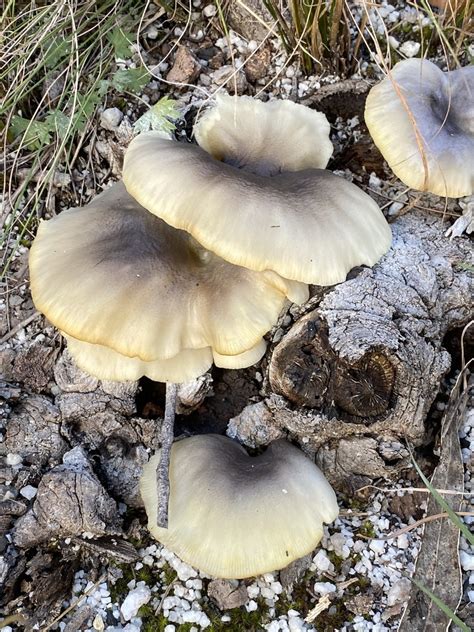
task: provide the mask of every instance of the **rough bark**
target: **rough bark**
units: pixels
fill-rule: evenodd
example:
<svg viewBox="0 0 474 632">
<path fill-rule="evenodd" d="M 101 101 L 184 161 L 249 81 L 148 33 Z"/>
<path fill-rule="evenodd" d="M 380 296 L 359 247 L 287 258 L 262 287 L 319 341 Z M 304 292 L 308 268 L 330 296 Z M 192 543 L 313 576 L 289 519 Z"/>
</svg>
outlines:
<svg viewBox="0 0 474 632">
<path fill-rule="evenodd" d="M 317 453 L 317 459 L 332 482 L 340 488 L 351 489 L 377 477 L 397 474 L 406 462 L 407 453 L 402 444 L 407 440 L 417 446 L 429 440 L 432 431 L 426 419 L 443 377 L 450 367 L 450 356 L 441 346 L 446 332 L 465 323 L 472 318 L 472 279 L 464 265 L 473 258 L 469 240 L 462 238 L 451 242 L 443 236 L 446 227 L 440 219 L 428 214 L 411 212 L 393 224 L 393 247 L 374 269 L 364 269 L 354 278 L 328 292 L 315 310 L 300 318 L 274 349 L 269 362 L 265 416 L 275 427 L 288 431 L 308 451 Z M 245 429 L 246 410 L 233 423 L 233 434 L 245 441 L 252 438 Z"/>
<path fill-rule="evenodd" d="M 43 477 L 38 488 L 38 492 L 32 508 L 17 521 L 13 535 L 13 540 L 16 545 L 25 548 L 31 547 L 55 537 L 61 538 L 79 535 L 85 532 L 94 536 L 120 533 L 120 521 L 116 504 L 109 496 L 93 472 L 85 453 L 79 446 L 64 455 L 64 464 L 56 467 Z"/>
</svg>

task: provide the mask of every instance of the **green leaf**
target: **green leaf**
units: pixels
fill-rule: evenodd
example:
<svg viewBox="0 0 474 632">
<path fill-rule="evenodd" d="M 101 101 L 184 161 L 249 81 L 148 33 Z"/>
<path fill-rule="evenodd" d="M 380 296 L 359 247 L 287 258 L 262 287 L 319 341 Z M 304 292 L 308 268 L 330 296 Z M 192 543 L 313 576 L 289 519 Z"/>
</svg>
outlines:
<svg viewBox="0 0 474 632">
<path fill-rule="evenodd" d="M 61 61 L 70 55 L 71 49 L 72 39 L 71 35 L 65 35 L 60 37 L 53 36 L 51 39 L 47 38 L 42 48 L 43 50 L 43 63 L 47 68 L 54 69 L 59 65 Z"/>
<path fill-rule="evenodd" d="M 107 38 L 113 47 L 115 56 L 121 59 L 127 59 L 131 57 L 130 45 L 133 43 L 135 35 L 128 31 L 126 31 L 120 27 L 117 27 L 107 33 Z"/>
<path fill-rule="evenodd" d="M 45 119 L 50 131 L 55 132 L 60 139 L 64 139 L 68 132 L 72 132 L 76 131 L 70 125 L 70 118 L 65 114 L 61 111 L 57 110 L 53 110 L 48 113 Z"/>
<path fill-rule="evenodd" d="M 127 69 L 119 69 L 112 78 L 111 85 L 119 92 L 127 91 L 138 92 L 148 83 L 150 76 L 147 70 L 143 68 L 129 68 Z"/>
<path fill-rule="evenodd" d="M 49 123 L 26 119 L 18 115 L 14 115 L 11 121 L 9 130 L 15 138 L 23 134 L 23 143 L 30 149 L 39 149 L 51 142 L 51 131 L 48 124 Z"/>
<path fill-rule="evenodd" d="M 432 486 L 430 482 L 423 473 L 413 457 L 412 455 L 412 461 L 420 477 L 438 504 L 448 515 L 451 521 L 457 526 L 471 546 L 474 546 L 474 534 L 470 532 L 468 527 L 457 515 L 439 492 Z"/>
<path fill-rule="evenodd" d="M 180 111 L 178 110 L 176 101 L 165 96 L 154 105 L 135 122 L 133 126 L 135 132 L 139 133 L 152 130 L 162 131 L 166 133 L 171 133 L 175 130 L 175 125 L 174 121 L 180 116 Z"/>
<path fill-rule="evenodd" d="M 84 95 L 78 92 L 77 96 L 76 111 L 74 115 L 74 121 L 75 129 L 79 129 L 87 124 L 92 117 L 95 111 L 97 106 L 101 101 L 101 95 L 97 92 L 91 92 Z"/>
</svg>

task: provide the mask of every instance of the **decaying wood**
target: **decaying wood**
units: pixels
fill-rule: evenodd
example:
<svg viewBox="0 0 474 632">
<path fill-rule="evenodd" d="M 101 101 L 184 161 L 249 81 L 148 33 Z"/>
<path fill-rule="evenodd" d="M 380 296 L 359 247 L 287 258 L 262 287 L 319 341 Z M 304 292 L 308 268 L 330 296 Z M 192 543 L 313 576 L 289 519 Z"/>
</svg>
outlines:
<svg viewBox="0 0 474 632">
<path fill-rule="evenodd" d="M 55 467 L 43 477 L 39 485 L 37 495 L 32 508 L 17 521 L 13 534 L 14 543 L 19 547 L 28 548 L 49 540 L 52 537 L 62 538 L 79 535 L 85 532 L 94 536 L 120 533 L 120 521 L 116 503 L 107 493 L 94 473 L 84 451 L 79 446 L 64 455 L 64 464 Z"/>
<path fill-rule="evenodd" d="M 433 432 L 426 420 L 442 379 L 450 367 L 450 357 L 442 345 L 446 332 L 465 323 L 472 318 L 472 280 L 464 265 L 472 259 L 472 250 L 468 240 L 463 238 L 451 241 L 444 237 L 445 226 L 441 220 L 428 214 L 412 212 L 393 223 L 393 247 L 374 269 L 364 269 L 355 277 L 326 294 L 317 308 L 301 318 L 275 347 L 269 365 L 265 414 L 277 428 L 285 429 L 306 448 L 317 452 L 317 460 L 333 484 L 346 489 L 362 485 L 372 478 L 397 474 L 407 460 L 407 453 L 403 448 L 403 441 L 408 440 L 417 446 L 427 441 Z M 239 418 L 234 421 L 236 436 L 246 440 L 239 432 Z M 245 410 L 239 417 L 242 422 L 247 414 Z"/>
<path fill-rule="evenodd" d="M 418 556 L 414 578 L 418 580 L 439 598 L 455 613 L 462 596 L 462 581 L 458 550 L 460 533 L 458 527 L 447 517 L 426 524 L 423 535 L 422 547 Z M 464 488 L 464 470 L 458 433 L 460 425 L 465 413 L 468 394 L 467 390 L 462 394 L 454 393 L 443 419 L 441 431 L 441 449 L 440 460 L 431 481 L 435 488 L 463 492 Z M 448 629 L 450 620 L 425 593 L 413 585 L 409 602 L 404 614 L 399 628 L 400 632 L 425 631 Z M 454 511 L 460 511 L 462 504 L 462 495 L 450 495 L 447 499 Z M 439 513 L 440 508 L 435 499 L 430 496 L 427 512 L 428 516 Z"/>
</svg>

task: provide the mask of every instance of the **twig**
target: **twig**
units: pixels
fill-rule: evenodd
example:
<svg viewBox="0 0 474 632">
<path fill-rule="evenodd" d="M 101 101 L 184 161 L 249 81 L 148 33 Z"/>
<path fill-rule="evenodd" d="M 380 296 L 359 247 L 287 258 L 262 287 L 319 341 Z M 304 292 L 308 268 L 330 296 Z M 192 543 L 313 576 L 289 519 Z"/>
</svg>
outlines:
<svg viewBox="0 0 474 632">
<path fill-rule="evenodd" d="M 40 312 L 36 311 L 25 319 L 19 323 L 0 339 L 0 345 L 7 341 L 11 338 L 19 331 L 24 327 L 28 325 L 40 315 Z"/>
<path fill-rule="evenodd" d="M 100 584 L 106 580 L 106 575 L 102 575 L 98 580 L 77 599 L 67 608 L 63 611 L 49 624 L 45 627 L 41 629 L 41 632 L 46 632 L 49 630 L 68 614 L 71 611 L 84 600 L 85 596 L 86 597 L 97 589 Z"/>
<path fill-rule="evenodd" d="M 449 514 L 445 512 L 439 514 L 427 516 L 415 522 L 414 523 L 394 532 L 387 536 L 374 537 L 370 536 L 366 536 L 362 534 L 356 534 L 357 536 L 366 540 L 379 540 L 384 541 L 393 539 L 405 533 L 409 532 L 426 523 L 436 520 L 444 518 L 449 517 Z M 470 517 L 474 516 L 474 512 L 454 512 L 459 516 L 466 516 Z"/>
<path fill-rule="evenodd" d="M 168 508 L 170 487 L 169 482 L 169 473 L 170 453 L 174 435 L 174 424 L 177 394 L 177 384 L 168 382 L 166 385 L 166 400 L 165 413 L 162 425 L 160 438 L 161 444 L 161 451 L 159 464 L 157 468 L 157 495 L 158 499 L 157 520 L 157 525 L 162 528 L 168 528 Z"/>
</svg>

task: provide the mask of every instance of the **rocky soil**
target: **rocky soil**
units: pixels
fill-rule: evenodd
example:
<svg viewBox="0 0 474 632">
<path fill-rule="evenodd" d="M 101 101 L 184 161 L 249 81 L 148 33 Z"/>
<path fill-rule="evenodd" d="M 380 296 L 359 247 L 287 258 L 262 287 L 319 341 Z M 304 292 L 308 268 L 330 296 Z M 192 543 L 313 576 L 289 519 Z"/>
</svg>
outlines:
<svg viewBox="0 0 474 632">
<path fill-rule="evenodd" d="M 116 60 L 125 68 L 144 61 L 154 74 L 139 98 L 104 103 L 97 114 L 97 134 L 81 160 L 94 168 L 77 170 L 75 185 L 85 201 L 120 175 L 124 150 L 133 136 L 133 123 L 164 94 L 176 100 L 180 114 L 175 135 L 188 139 L 194 118 L 219 89 L 264 98 L 289 98 L 324 111 L 331 123 L 335 151 L 329 167 L 364 188 L 381 205 L 394 230 L 394 247 L 373 270 L 356 270 L 337 288 L 312 288 L 312 297 L 305 307 L 288 307 L 269 336 L 269 351 L 260 364 L 240 372 L 217 369 L 180 389 L 176 438 L 207 432 L 227 433 L 255 451 L 281 435 L 289 438 L 316 459 L 338 491 L 341 513 L 315 552 L 282 571 L 243 581 L 214 580 L 188 566 L 149 536 L 137 484 L 164 411 L 164 386 L 145 379 L 125 384 L 101 382 L 81 372 L 72 361 L 58 332 L 36 311 L 29 295 L 27 246 L 16 248 L 0 298 L 0 585 L 1 630 L 119 631 L 286 630 L 419 630 L 421 611 L 428 630 L 446 629 L 446 619 L 412 583 L 412 577 L 433 588 L 470 628 L 474 626 L 474 551 L 444 517 L 426 522 L 423 518 L 441 513 L 417 474 L 410 453 L 452 502 L 469 526 L 473 524 L 474 403 L 463 367 L 472 349 L 472 327 L 460 336 L 472 317 L 472 244 L 465 232 L 473 228 L 474 199 L 446 200 L 408 190 L 386 168 L 363 123 L 363 107 L 368 88 L 380 75 L 380 64 L 366 53 L 346 78 L 326 71 L 308 76 L 267 29 L 232 10 L 229 37 L 219 34 L 218 6 L 194 0 L 191 28 L 171 24 L 167 42 L 156 41 L 165 16 L 154 6 L 145 23 L 142 48 L 135 48 L 130 60 Z M 416 56 L 420 50 L 420 31 L 430 20 L 405 3 L 383 4 L 368 17 L 379 34 L 389 27 L 392 49 L 402 56 Z M 57 173 L 53 202 L 43 209 L 45 217 L 76 203 L 70 184 Z M 319 375 L 338 375 L 332 386 L 312 380 L 316 362 Z M 435 543 L 450 555 L 431 555 Z M 363 13 L 355 6 L 354 13 L 360 22 Z"/>
</svg>

